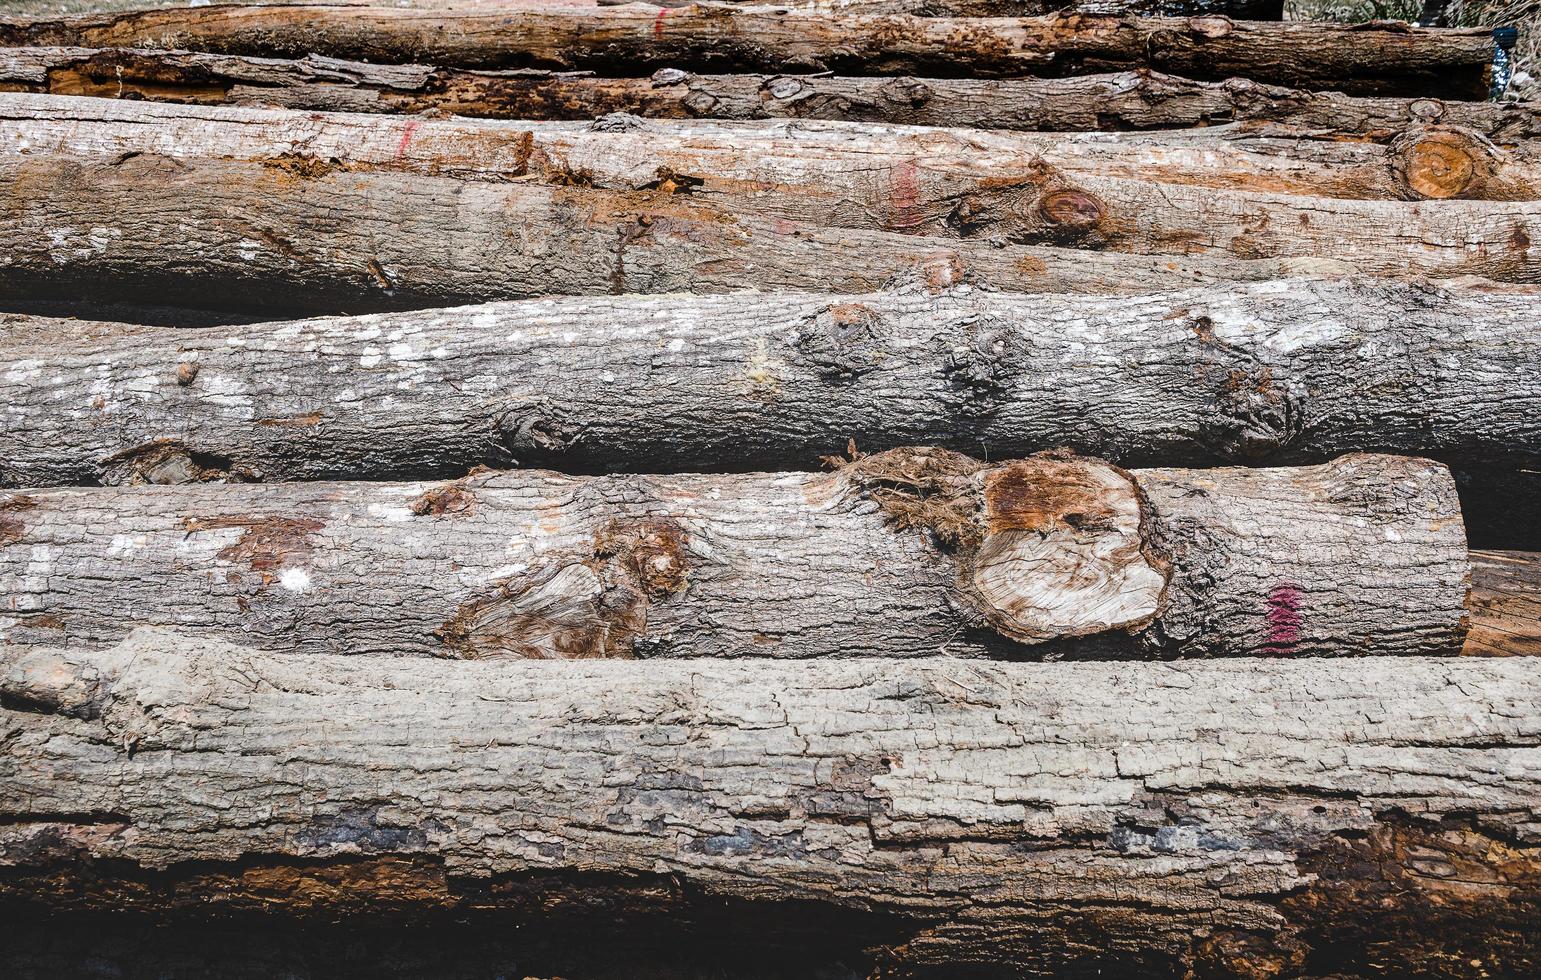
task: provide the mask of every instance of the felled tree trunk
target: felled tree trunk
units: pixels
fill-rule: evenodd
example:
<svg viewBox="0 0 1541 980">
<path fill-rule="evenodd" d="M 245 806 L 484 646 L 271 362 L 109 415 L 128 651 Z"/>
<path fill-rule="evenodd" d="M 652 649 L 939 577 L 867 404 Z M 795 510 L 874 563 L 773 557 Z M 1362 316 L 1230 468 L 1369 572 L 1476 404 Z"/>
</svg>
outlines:
<svg viewBox="0 0 1541 980">
<path fill-rule="evenodd" d="M 1292 279 L 1245 286 L 1215 286 L 1130 297 L 1001 294 L 965 288 L 832 297 L 804 294 L 553 300 L 350 319 L 318 319 L 196 331 L 23 317 L 0 326 L 0 486 L 187 481 L 223 472 L 260 480 L 435 478 L 481 466 L 548 465 L 570 471 L 809 469 L 853 439 L 866 450 L 936 443 L 1001 459 L 1062 446 L 1127 465 L 1314 462 L 1355 451 L 1386 450 L 1436 457 L 1461 472 L 1475 498 L 1493 492 L 1486 473 L 1541 469 L 1541 299 L 1530 291 L 1357 280 Z M 1504 379 L 1505 398 L 1494 400 L 1492 379 Z"/>
<path fill-rule="evenodd" d="M 0 895 L 50 908 L 314 912 L 520 909 L 546 923 L 586 901 L 689 917 L 693 905 L 745 900 L 771 924 L 785 901 L 883 917 L 893 971 L 952 966 L 1030 976 L 1055 972 L 1260 977 L 1328 955 L 1340 974 L 1414 975 L 1428 961 L 1478 963 L 1492 975 L 1527 976 L 1539 968 L 1541 675 L 1520 659 L 1223 662 L 1169 665 L 908 663 L 492 664 L 284 657 L 229 646 L 208 636 L 143 631 L 115 649 L 0 647 L 0 717 L 8 734 L 0 769 Z"/>
<path fill-rule="evenodd" d="M 1541 560 L 1534 553 L 1511 551 L 1471 552 L 1473 568 L 1473 591 L 1469 604 L 1472 625 L 1463 652 L 1470 655 L 1494 656 L 1541 656 Z"/>
<path fill-rule="evenodd" d="M 1148 67 L 1202 80 L 1246 76 L 1258 81 L 1365 94 L 1481 98 L 1487 94 L 1493 44 L 1490 30 L 1427 30 L 1404 25 L 1235 22 L 1223 16 L 1128 18 L 1091 16 L 977 19 L 803 13 L 760 7 L 651 8 L 639 4 L 621 7 L 458 12 L 323 6 L 215 6 L 55 20 L 0 20 L 0 45 L 170 48 L 256 56 L 301 57 L 311 53 L 378 62 L 429 62 L 459 67 L 590 69 L 619 74 L 643 74 L 656 70 L 837 72 L 858 75 L 890 74 L 1054 77 Z"/>
<path fill-rule="evenodd" d="M 1541 149 L 1529 140 L 1502 150 L 1480 134 L 1456 127 L 1409 125 L 1385 144 L 1238 126 L 1206 127 L 1184 132 L 1011 134 L 821 121 L 649 121 L 612 115 L 587 123 L 465 120 L 383 120 L 378 117 L 250 108 L 189 106 L 17 94 L 0 99 L 4 150 L 84 157 L 152 153 L 178 158 L 291 159 L 349 167 L 411 170 L 497 180 L 519 179 L 620 190 L 666 189 L 726 202 L 736 211 L 805 220 L 824 213 L 827 222 L 949 236 L 1001 236 L 1016 240 L 1072 238 L 1138 250 L 1188 227 L 1182 217 L 1209 190 L 1249 192 L 1263 214 L 1291 195 L 1357 199 L 1534 201 L 1541 198 Z M 1078 226 L 1056 213 L 1055 200 L 1075 195 L 1084 211 Z M 1277 250 L 1282 239 L 1253 229 L 1252 249 Z M 1142 229 L 1136 211 L 1149 213 Z"/>
<path fill-rule="evenodd" d="M 727 213 L 721 207 L 668 191 L 620 192 L 516 182 L 468 181 L 419 173 L 356 172 L 306 158 L 282 157 L 260 162 L 181 160 L 147 153 L 109 160 L 31 156 L 0 157 L 0 181 L 12 190 L 0 206 L 0 249 L 11 261 L 0 266 L 0 303 L 13 308 L 53 298 L 72 316 L 159 316 L 143 304 L 223 308 L 247 322 L 255 310 L 275 316 L 407 309 L 556 294 L 723 292 L 762 289 L 868 292 L 898 281 L 937 289 L 966 280 L 1011 290 L 1127 293 L 1166 289 L 1196 281 L 1261 280 L 1294 273 L 1351 269 L 1341 263 L 1303 258 L 1244 260 L 1207 256 L 1141 256 L 1042 246 L 1016 246 L 858 229 L 818 227 Z M 117 302 L 129 308 L 93 314 L 90 305 Z"/>
<path fill-rule="evenodd" d="M 46 47 L 0 49 L 0 89 L 54 94 L 374 113 L 443 112 L 472 117 L 584 120 L 619 112 L 659 118 L 714 118 L 744 120 L 799 118 L 1034 131 L 1111 130 L 1184 128 L 1236 121 L 1269 122 L 1300 130 L 1364 135 L 1381 141 L 1414 125 L 1444 124 L 1468 128 L 1499 141 L 1541 136 L 1537 110 L 1527 103 L 1357 97 L 1264 85 L 1244 79 L 1202 82 L 1146 71 L 1052 79 L 885 78 L 748 74 L 704 75 L 664 68 L 649 78 L 620 78 L 534 70 L 493 72 L 413 65 L 382 65 L 314 57 L 286 60 L 180 52 Z"/>
<path fill-rule="evenodd" d="M 853 460 L 836 473 L 582 477 L 533 472 L 476 474 L 448 484 L 330 484 L 31 491 L 7 497 L 0 593 L 9 596 L 12 641 L 58 636 L 83 643 L 116 640 L 136 623 L 190 627 L 283 651 L 426 654 L 463 658 L 971 656 L 1419 654 L 1456 652 L 1463 636 L 1469 570 L 1459 508 L 1450 474 L 1439 464 L 1404 457 L 1353 455 L 1316 468 L 1124 471 L 1098 460 L 1050 455 L 991 466 L 941 449 L 901 449 Z M 306 420 L 278 420 L 301 431 Z"/>
<path fill-rule="evenodd" d="M 400 120 L 293 112 L 15 96 L 5 138 L 17 152 L 0 160 L 17 187 L 0 209 L 9 220 L 0 241 L 13 259 L 0 277 L 35 289 L 26 276 L 64 276 L 73 285 L 87 266 L 121 266 L 112 275 L 173 279 L 236 260 L 236 275 L 254 280 L 276 275 L 322 291 L 345 277 L 373 292 L 408 289 L 401 280 L 422 277 L 426 289 L 446 291 L 461 257 L 478 253 L 489 236 L 513 271 L 498 296 L 597 291 L 532 265 L 518 247 L 565 237 L 552 262 L 599 265 L 601 281 L 616 292 L 617 249 L 636 255 L 638 216 L 592 218 L 593 212 L 627 207 L 609 194 L 642 194 L 664 218 L 700 207 L 711 217 L 861 229 L 1155 255 L 1215 252 L 1245 259 L 1328 256 L 1359 271 L 1381 274 L 1471 274 L 1525 281 L 1541 277 L 1541 217 L 1528 201 L 1449 201 L 1434 209 L 1399 201 L 1326 199 L 1301 192 L 1401 192 L 1410 197 L 1537 196 L 1524 153 L 1508 165 L 1478 137 L 1445 128 L 1413 132 L 1389 148 L 1368 144 L 1337 151 L 1330 142 L 1255 139 L 1256 152 L 1227 150 L 1223 137 L 1138 135 L 1132 147 L 1109 135 L 1055 145 L 1047 136 L 881 129 L 837 124 L 641 123 L 629 117 L 592 124 Z M 399 172 L 472 180 L 474 187 L 437 188 L 418 177 L 394 188 L 381 174 Z M 1006 289 L 1037 267 L 996 254 L 992 265 L 1013 270 L 983 282 Z M 802 264 L 803 282 L 823 280 L 826 267 L 800 251 L 770 265 Z M 678 279 L 709 263 L 659 254 Z M 606 239 L 602 246 L 574 247 L 570 238 L 578 228 Z M 756 264 L 736 285 L 770 287 Z M 534 199 L 522 215 L 496 199 Z M 1336 172 L 1323 163 L 1334 156 L 1359 161 Z M 462 214 L 479 198 L 478 215 Z"/>
<path fill-rule="evenodd" d="M 1241 20 L 1281 20 L 1283 13 L 1283 0 L 909 0 L 908 0 L 797 0 L 793 3 L 777 5 L 810 12 L 857 14 L 902 14 L 933 17 L 1014 17 L 1033 16 L 1060 11 L 1074 13 L 1173 16 L 1196 15 L 1224 15 Z M 675 8 L 692 6 L 691 0 L 663 0 L 652 5 L 659 7 Z M 596 0 L 600 6 L 620 6 L 629 0 Z M 725 0 L 729 3 L 753 7 L 751 0 Z"/>
</svg>

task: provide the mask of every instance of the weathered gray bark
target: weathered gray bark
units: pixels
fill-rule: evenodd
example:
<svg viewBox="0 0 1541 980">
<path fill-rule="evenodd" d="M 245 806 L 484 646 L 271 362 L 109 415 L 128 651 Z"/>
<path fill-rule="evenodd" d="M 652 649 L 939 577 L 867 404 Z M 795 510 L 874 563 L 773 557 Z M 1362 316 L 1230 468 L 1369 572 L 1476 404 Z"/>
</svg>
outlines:
<svg viewBox="0 0 1541 980">
<path fill-rule="evenodd" d="M 1492 474 L 1541 469 L 1541 298 L 1530 289 L 1344 280 L 1287 279 L 1254 285 L 1193 288 L 1133 297 L 1023 296 L 960 288 L 835 297 L 803 294 L 551 300 L 354 318 L 320 319 L 197 331 L 21 317 L 0 320 L 0 487 L 234 478 L 260 480 L 435 478 L 461 474 L 478 465 L 548 465 L 571 471 L 811 468 L 854 438 L 866 450 L 930 443 L 1001 459 L 1064 445 L 1126 465 L 1315 462 L 1353 451 L 1390 451 L 1435 457 L 1474 479 L 1462 491 L 1477 498 L 1492 492 Z"/>
<path fill-rule="evenodd" d="M 1258 225 L 1288 195 L 1350 199 L 1534 201 L 1541 197 L 1541 143 L 1524 140 L 1504 150 L 1474 131 L 1448 126 L 1410 126 L 1381 143 L 1238 125 L 1152 133 L 1007 133 L 823 121 L 651 121 L 617 115 L 586 123 L 467 120 L 382 120 L 377 116 L 238 107 L 207 107 L 17 94 L 0 98 L 4 151 L 113 159 L 137 152 L 196 159 L 300 159 L 347 167 L 412 170 L 494 180 L 524 179 L 618 190 L 670 189 L 729 204 L 735 211 L 946 236 L 1003 237 L 1013 240 L 1073 239 L 1136 251 L 1179 237 L 1203 242 L 1187 214 L 1212 190 L 1251 192 L 1260 215 L 1249 216 Z M 1309 226 L 1275 235 L 1250 227 L 1249 251 L 1278 252 L 1289 235 L 1312 237 Z M 1075 197 L 1078 221 L 1067 223 L 1054 201 Z"/>
<path fill-rule="evenodd" d="M 487 664 L 281 657 L 229 646 L 207 636 L 143 631 L 116 649 L 0 647 L 5 747 L 0 757 L 0 893 L 46 907 L 267 910 L 551 908 L 634 889 L 664 914 L 699 900 L 804 901 L 892 916 L 891 955 L 904 967 L 975 965 L 997 975 L 1035 975 L 1092 963 L 1125 975 L 1273 976 L 1325 958 L 1349 974 L 1417 976 L 1421 964 L 1477 960 L 1493 976 L 1535 972 L 1541 891 L 1541 676 L 1523 660 L 1253 661 L 1169 665 L 891 663 L 781 664 Z"/>
<path fill-rule="evenodd" d="M 889 74 L 1051 77 L 1149 67 L 1203 80 L 1246 76 L 1258 81 L 1367 94 L 1478 98 L 1486 96 L 1493 48 L 1490 30 L 1415 29 L 1401 24 L 1343 25 L 1299 23 L 1234 22 L 1222 16 L 1129 18 L 1086 16 L 978 19 L 800 13 L 773 8 L 698 6 L 681 9 L 638 6 L 510 11 L 432 12 L 383 8 L 299 6 L 219 6 L 54 20 L 0 19 L 0 45 L 172 48 L 256 56 L 297 57 L 313 54 L 380 62 L 430 62 L 461 67 L 527 67 L 641 73 L 669 67 L 694 70 L 835 72 L 860 75 Z"/>
<path fill-rule="evenodd" d="M 32 304 L 50 298 L 66 304 L 70 315 L 94 315 L 82 304 L 115 302 L 224 308 L 246 321 L 258 309 L 274 316 L 403 309 L 556 294 L 726 292 L 754 289 L 872 291 L 896 279 L 939 288 L 965 280 L 1025 291 L 1138 293 L 1198 282 L 1269 279 L 1285 274 L 1352 267 L 1306 258 L 1239 260 L 1215 256 L 1148 256 L 922 237 L 903 233 L 820 227 L 730 214 L 718 206 L 664 190 L 620 192 L 516 182 L 469 181 L 420 173 L 356 172 L 290 156 L 261 162 L 184 160 L 142 153 L 111 161 L 24 155 L 0 157 L 0 181 L 11 189 L 0 208 L 0 304 Z M 1515 269 L 1513 260 L 1475 263 L 1496 272 Z"/>
<path fill-rule="evenodd" d="M 0 588 L 10 641 L 114 642 L 135 624 L 195 628 L 283 651 L 545 657 L 875 656 L 1037 656 L 1438 653 L 1459 649 L 1468 581 L 1466 546 L 1453 484 L 1442 465 L 1403 457 L 1354 455 L 1314 468 L 1124 471 L 1102 463 L 1042 457 L 990 466 L 940 450 L 901 449 L 858 459 L 835 473 L 574 477 L 544 472 L 482 473 L 447 484 L 287 484 L 46 490 L 11 494 L 3 506 Z"/>
<path fill-rule="evenodd" d="M 425 66 L 368 64 L 314 56 L 290 60 L 182 52 L 46 47 L 0 49 L 0 90 L 182 102 L 382 113 L 444 112 L 473 117 L 586 120 L 621 111 L 656 118 L 817 119 L 1017 130 L 1111 130 L 1183 128 L 1235 121 L 1267 122 L 1308 131 L 1360 135 L 1383 141 L 1411 126 L 1441 124 L 1465 127 L 1499 141 L 1541 136 L 1537 109 L 1529 103 L 1357 97 L 1264 85 L 1244 79 L 1202 82 L 1146 71 L 1055 79 L 884 78 L 747 74 L 702 75 L 664 68 L 649 78 L 618 78 L 535 70 L 494 72 Z"/>
</svg>

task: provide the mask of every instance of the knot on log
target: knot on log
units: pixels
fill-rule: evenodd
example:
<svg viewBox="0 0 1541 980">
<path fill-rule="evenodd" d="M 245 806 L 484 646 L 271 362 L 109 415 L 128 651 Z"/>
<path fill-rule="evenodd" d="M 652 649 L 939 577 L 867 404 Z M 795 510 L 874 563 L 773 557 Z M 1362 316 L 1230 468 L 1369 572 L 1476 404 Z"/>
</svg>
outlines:
<svg viewBox="0 0 1541 980">
<path fill-rule="evenodd" d="M 496 428 L 503 448 L 517 458 L 559 455 L 569 450 L 582 436 L 583 426 L 569 420 L 564 413 L 552 403 L 543 398 L 514 405 L 504 410 L 497 418 Z"/>
<path fill-rule="evenodd" d="M 1499 163 L 1496 149 L 1483 137 L 1472 131 L 1449 126 L 1412 129 L 1394 141 L 1388 149 L 1388 161 L 1395 185 L 1403 197 L 1410 200 L 1434 200 L 1483 197 L 1490 180 L 1497 174 Z"/>
<path fill-rule="evenodd" d="M 535 571 L 497 583 L 491 594 L 465 602 L 435 634 L 445 646 L 445 656 L 461 659 L 512 657 L 531 659 L 632 658 L 643 647 L 657 644 L 646 638 L 649 605 L 686 591 L 692 563 L 688 554 L 688 536 L 681 526 L 665 517 L 611 520 L 595 532 L 589 553 L 556 555 Z"/>
<path fill-rule="evenodd" d="M 1307 428 L 1308 393 L 1295 382 L 1276 378 L 1273 366 L 1260 362 L 1253 353 L 1217 337 L 1213 320 L 1205 314 L 1193 319 L 1191 328 L 1207 354 L 1207 362 L 1201 365 L 1202 376 L 1212 383 L 1217 374 L 1220 380 L 1198 425 L 1199 438 L 1204 446 L 1226 460 L 1260 460 L 1280 452 L 1298 440 Z"/>
<path fill-rule="evenodd" d="M 97 479 L 102 486 L 174 485 L 204 482 L 256 482 L 256 476 L 250 472 L 236 469 L 230 459 L 213 454 L 194 451 L 181 441 L 173 439 L 160 439 L 115 453 L 99 460 Z M 178 383 L 183 384 L 179 370 Z"/>
<path fill-rule="evenodd" d="M 1069 244 L 1080 242 L 1092 236 L 1104 226 L 1107 218 L 1107 206 L 1095 195 L 1076 188 L 1066 187 L 1048 191 L 1037 200 L 1036 215 L 1041 221 L 1048 241 Z"/>
<path fill-rule="evenodd" d="M 1260 460 L 1278 453 L 1296 441 L 1306 429 L 1308 394 L 1295 383 L 1275 380 L 1271 366 L 1255 365 L 1231 368 L 1210 403 L 1208 411 L 1199 424 L 1200 438 L 1207 447 L 1223 458 L 1237 460 Z"/>
<path fill-rule="evenodd" d="M 922 529 L 954 553 L 958 568 L 957 589 L 961 605 L 1006 637 L 1029 644 L 1119 630 L 1135 632 L 1156 620 L 1169 578 L 1168 564 L 1146 549 L 1146 508 L 1142 494 L 1130 473 L 1103 461 L 1061 452 L 1046 453 L 994 467 L 946 450 L 907 448 L 856 458 L 842 468 L 849 478 L 875 501 L 897 527 Z"/>
<path fill-rule="evenodd" d="M 943 372 L 963 391 L 964 409 L 971 412 L 994 411 L 999 405 L 999 396 L 1006 391 L 1012 379 L 1022 372 L 1027 353 L 1026 336 L 1002 318 L 986 314 L 975 314 L 962 319 L 954 325 L 954 345 L 948 350 L 943 362 Z"/>
<path fill-rule="evenodd" d="M 861 303 L 838 303 L 825 306 L 804 319 L 794 343 L 803 360 L 814 368 L 822 378 L 846 380 L 853 379 L 876 368 L 887 351 L 887 341 L 884 334 L 885 318 L 878 310 Z"/>
</svg>

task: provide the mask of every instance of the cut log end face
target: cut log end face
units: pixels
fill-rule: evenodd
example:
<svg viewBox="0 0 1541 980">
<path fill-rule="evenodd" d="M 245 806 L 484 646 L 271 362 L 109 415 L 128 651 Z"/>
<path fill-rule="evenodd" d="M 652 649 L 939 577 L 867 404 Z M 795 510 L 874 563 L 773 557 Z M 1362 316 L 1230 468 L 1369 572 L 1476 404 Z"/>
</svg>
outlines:
<svg viewBox="0 0 1541 980">
<path fill-rule="evenodd" d="M 906 448 L 863 457 L 848 465 L 847 476 L 877 503 L 896 526 L 924 530 L 953 552 L 958 565 L 958 590 L 964 603 L 1004 637 L 1033 644 L 1118 630 L 1135 631 L 1149 625 L 1159 613 L 1169 577 L 1168 565 L 1146 548 L 1146 510 L 1141 492 L 1131 474 L 1104 461 L 1051 452 L 989 468 L 972 459 L 942 450 Z"/>
<path fill-rule="evenodd" d="M 1497 160 L 1487 141 L 1476 134 L 1453 127 L 1430 127 L 1409 132 L 1391 146 L 1390 155 L 1393 176 L 1405 197 L 1412 200 L 1437 200 L 1482 196 L 1482 190 L 1497 171 Z"/>
<path fill-rule="evenodd" d="M 971 566 L 970 583 L 987 619 L 1002 633 L 1025 643 L 1147 626 L 1157 615 L 1168 577 L 1144 552 L 1142 528 L 1144 510 L 1139 490 L 1130 474 L 1100 461 L 1033 458 L 988 471 L 983 482 L 985 533 Z"/>
</svg>

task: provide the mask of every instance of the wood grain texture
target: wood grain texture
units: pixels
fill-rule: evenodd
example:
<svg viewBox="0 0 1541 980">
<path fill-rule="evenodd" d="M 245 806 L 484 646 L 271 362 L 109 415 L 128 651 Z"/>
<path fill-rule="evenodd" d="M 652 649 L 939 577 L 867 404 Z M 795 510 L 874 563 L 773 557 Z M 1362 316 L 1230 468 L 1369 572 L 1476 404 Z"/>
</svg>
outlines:
<svg viewBox="0 0 1541 980">
<path fill-rule="evenodd" d="M 1035 131 L 1174 129 L 1245 121 L 1383 140 L 1413 125 L 1446 124 L 1470 129 L 1502 142 L 1541 135 L 1533 104 L 1351 96 L 1266 85 L 1243 78 L 1207 83 L 1145 70 L 1054 79 L 989 79 L 742 74 L 710 75 L 663 68 L 645 79 L 538 70 L 483 71 L 424 65 L 382 65 L 316 56 L 287 59 L 130 49 L 25 47 L 0 49 L 0 90 L 163 101 L 381 113 L 443 112 L 473 117 L 586 121 L 618 111 L 656 118 L 713 118 L 746 120 L 792 118 Z"/>
<path fill-rule="evenodd" d="M 1195 288 L 1137 296 L 1023 296 L 959 287 L 838 296 L 799 294 L 546 300 L 361 317 L 288 321 L 197 331 L 24 317 L 0 320 L 0 487 L 233 479 L 262 480 L 448 478 L 478 466 L 536 465 L 580 472 L 812 468 L 854 439 L 866 451 L 929 443 L 999 459 L 1065 446 L 1128 466 L 1319 462 L 1352 451 L 1393 451 L 1436 458 L 1456 469 L 1464 499 L 1478 503 L 1527 484 L 1526 472 L 1541 468 L 1541 343 L 1533 330 L 1541 305 L 1529 289 L 1344 280 L 1286 279 L 1251 285 Z M 1481 530 L 1520 538 L 1515 515 L 1485 515 Z"/>
<path fill-rule="evenodd" d="M 1472 627 L 1464 648 L 1464 653 L 1476 655 L 1541 655 L 1541 562 L 1534 553 L 1514 551 L 1472 552 L 1473 593 L 1470 603 Z"/>
<path fill-rule="evenodd" d="M 876 75 L 1060 76 L 1147 67 L 1204 80 L 1246 76 L 1258 81 L 1363 94 L 1474 98 L 1486 96 L 1493 45 L 1490 30 L 1412 28 L 1400 23 L 1358 27 L 1313 23 L 1235 22 L 1221 15 L 1183 18 L 1056 15 L 1034 18 L 930 18 L 803 13 L 773 8 L 699 5 L 685 8 L 654 8 L 638 4 L 622 7 L 446 12 L 340 6 L 217 6 L 47 20 L 16 18 L 0 20 L 0 45 L 172 48 L 256 56 L 297 57 L 314 54 L 378 62 L 428 62 L 464 67 L 595 69 L 614 74 L 645 74 L 660 68 L 713 71 L 781 71 Z"/>
<path fill-rule="evenodd" d="M 1354 455 L 1314 468 L 1111 471 L 1093 460 L 1054 473 L 1059 454 L 990 466 L 940 449 L 904 449 L 863 457 L 832 473 L 579 477 L 536 471 L 478 473 L 449 483 L 152 486 L 28 491 L 5 496 L 0 572 L 4 637 L 15 642 L 114 643 L 135 625 L 179 626 L 282 651 L 490 657 L 1031 657 L 1433 654 L 1459 651 L 1470 572 L 1458 503 L 1449 473 L 1439 464 L 1402 457 Z M 1130 492 L 1138 503 L 1138 520 L 1127 518 Z"/>
<path fill-rule="evenodd" d="M 1176 665 L 889 663 L 773 664 L 462 663 L 276 656 L 231 646 L 207 636 L 142 631 L 115 649 L 0 647 L 5 748 L 0 757 L 0 894 L 48 908 L 259 909 L 271 911 L 555 909 L 632 894 L 664 915 L 698 901 L 748 900 L 747 914 L 785 900 L 888 917 L 895 973 L 928 967 L 1028 977 L 1088 965 L 1167 976 L 1198 965 L 1207 977 L 1279 976 L 1325 960 L 1350 975 L 1411 975 L 1430 959 L 1462 964 L 1448 976 L 1523 975 L 1536 969 L 1541 703 L 1537 672 L 1520 659 L 1235 661 Z"/>
</svg>

